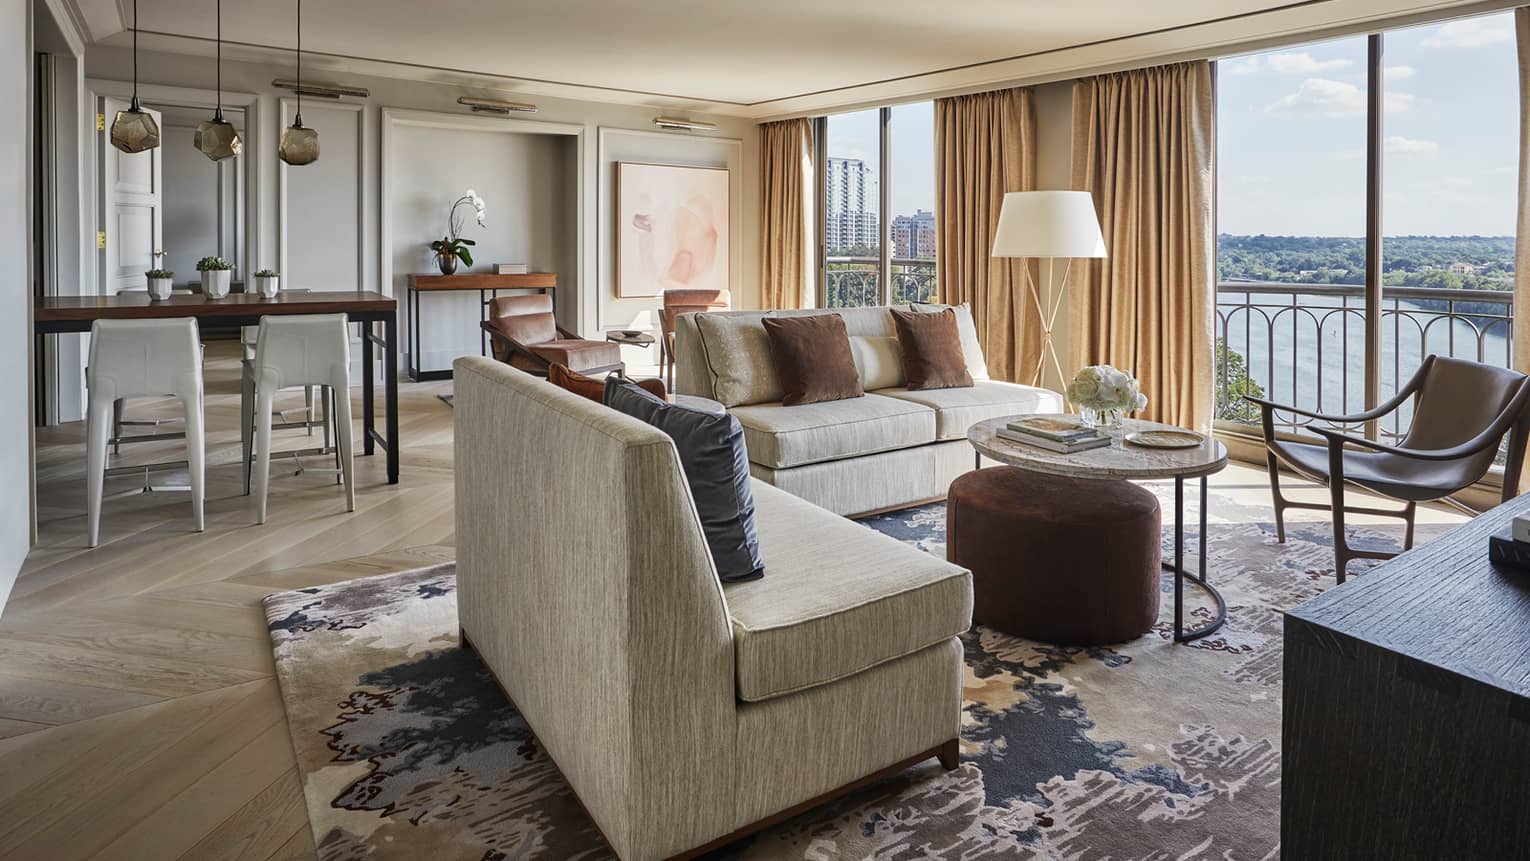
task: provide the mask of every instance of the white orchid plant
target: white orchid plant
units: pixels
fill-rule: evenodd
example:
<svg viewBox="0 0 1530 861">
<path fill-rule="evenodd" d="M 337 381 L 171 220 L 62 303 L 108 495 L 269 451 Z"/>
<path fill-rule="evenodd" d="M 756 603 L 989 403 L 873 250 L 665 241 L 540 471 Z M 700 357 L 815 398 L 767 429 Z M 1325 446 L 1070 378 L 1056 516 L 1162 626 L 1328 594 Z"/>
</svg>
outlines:
<svg viewBox="0 0 1530 861">
<path fill-rule="evenodd" d="M 470 187 L 463 195 L 453 202 L 449 215 L 449 232 L 447 236 L 431 243 L 431 249 L 439 254 L 446 254 L 460 258 L 468 266 L 472 266 L 473 262 L 470 248 L 476 244 L 473 240 L 461 238 L 463 220 L 458 211 L 465 206 L 472 208 L 476 222 L 480 228 L 485 227 L 486 209 L 485 201 Z"/>
<path fill-rule="evenodd" d="M 1068 400 L 1076 406 L 1104 413 L 1115 411 L 1124 415 L 1138 412 L 1147 406 L 1148 398 L 1140 392 L 1138 381 L 1128 373 L 1109 365 L 1091 365 L 1080 369 L 1067 387 L 1065 393 Z"/>
</svg>

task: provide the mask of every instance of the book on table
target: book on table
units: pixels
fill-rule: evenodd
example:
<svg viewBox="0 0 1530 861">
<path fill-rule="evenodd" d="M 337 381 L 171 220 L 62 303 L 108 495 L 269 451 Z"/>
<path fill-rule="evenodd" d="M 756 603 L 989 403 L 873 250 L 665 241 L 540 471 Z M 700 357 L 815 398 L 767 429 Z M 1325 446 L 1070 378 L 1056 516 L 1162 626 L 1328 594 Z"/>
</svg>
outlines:
<svg viewBox="0 0 1530 861">
<path fill-rule="evenodd" d="M 996 435 L 1005 440 L 1036 447 L 1057 453 L 1070 454 L 1110 445 L 1112 437 L 1091 430 L 1084 437 L 1070 441 L 1058 441 L 1026 432 L 1012 430 L 1006 427 L 997 429 Z"/>
<path fill-rule="evenodd" d="M 1027 434 L 1059 442 L 1071 442 L 1094 437 L 1097 433 L 1091 428 L 1084 427 L 1078 419 L 1070 416 L 1034 416 L 1020 418 L 1007 423 L 1006 428 L 1011 431 Z"/>
</svg>

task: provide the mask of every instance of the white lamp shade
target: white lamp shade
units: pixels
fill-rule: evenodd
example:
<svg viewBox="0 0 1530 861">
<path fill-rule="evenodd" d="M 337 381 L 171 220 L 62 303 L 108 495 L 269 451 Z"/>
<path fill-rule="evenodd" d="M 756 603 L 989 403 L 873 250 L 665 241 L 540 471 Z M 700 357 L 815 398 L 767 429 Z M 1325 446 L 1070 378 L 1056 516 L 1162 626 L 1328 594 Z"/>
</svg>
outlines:
<svg viewBox="0 0 1530 861">
<path fill-rule="evenodd" d="M 1102 258 L 1107 255 L 1091 193 L 1082 191 L 1030 191 L 1007 193 L 1004 197 L 992 251 L 994 257 Z"/>
</svg>

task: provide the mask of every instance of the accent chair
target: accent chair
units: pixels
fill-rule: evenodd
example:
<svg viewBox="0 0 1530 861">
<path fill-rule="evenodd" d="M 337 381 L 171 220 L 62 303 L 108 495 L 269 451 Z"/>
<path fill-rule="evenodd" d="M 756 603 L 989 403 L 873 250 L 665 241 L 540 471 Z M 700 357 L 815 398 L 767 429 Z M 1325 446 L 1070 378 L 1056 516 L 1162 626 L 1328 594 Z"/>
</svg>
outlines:
<svg viewBox="0 0 1530 861">
<path fill-rule="evenodd" d="M 552 363 L 561 364 L 579 374 L 596 374 L 624 370 L 619 344 L 583 339 L 558 325 L 554 316 L 552 295 L 531 294 L 494 298 L 490 303 L 489 318 L 480 325 L 490 333 L 494 357 L 520 370 L 542 377 L 548 376 Z"/>
<path fill-rule="evenodd" d="M 659 375 L 672 390 L 674 386 L 674 374 L 675 352 L 674 348 L 676 319 L 680 314 L 722 310 L 727 310 L 732 304 L 729 290 L 689 288 L 665 290 L 662 295 L 662 306 L 659 311 L 661 333 Z"/>
<path fill-rule="evenodd" d="M 1493 465 L 1505 434 L 1509 437 L 1501 500 L 1506 502 L 1517 495 L 1530 421 L 1530 378 L 1511 370 L 1449 357 L 1430 355 L 1396 395 L 1373 409 L 1349 415 L 1332 416 L 1244 396 L 1262 409 L 1262 425 L 1279 541 L 1285 542 L 1283 515 L 1286 508 L 1330 510 L 1332 514 L 1337 583 L 1345 582 L 1347 563 L 1354 558 L 1386 559 L 1398 554 L 1349 547 L 1344 530 L 1345 512 L 1398 517 L 1407 522 L 1403 550 L 1412 549 L 1416 503 L 1443 499 L 1480 481 Z M 1397 445 L 1389 445 L 1328 427 L 1306 426 L 1326 440 L 1323 444 L 1307 444 L 1277 437 L 1273 415 L 1278 410 L 1336 426 L 1373 421 L 1394 412 L 1412 398 L 1413 412 L 1410 429 Z M 1332 497 L 1329 505 L 1290 501 L 1280 493 L 1279 465 L 1283 463 L 1302 476 L 1329 486 Z M 1343 491 L 1346 482 L 1406 504 L 1401 510 L 1348 506 Z"/>
</svg>

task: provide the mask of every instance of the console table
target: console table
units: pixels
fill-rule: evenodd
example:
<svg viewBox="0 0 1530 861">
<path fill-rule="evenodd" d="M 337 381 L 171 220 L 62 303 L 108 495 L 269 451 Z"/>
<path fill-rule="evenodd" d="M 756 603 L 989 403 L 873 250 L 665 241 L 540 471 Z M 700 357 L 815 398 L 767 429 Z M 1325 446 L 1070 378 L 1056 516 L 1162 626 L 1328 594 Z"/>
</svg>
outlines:
<svg viewBox="0 0 1530 861">
<path fill-rule="evenodd" d="M 424 371 L 420 366 L 420 297 L 422 293 L 476 291 L 479 295 L 481 321 L 485 320 L 489 303 L 502 290 L 532 290 L 552 294 L 557 285 L 557 275 L 550 272 L 534 272 L 525 274 L 505 275 L 486 273 L 467 273 L 452 275 L 411 274 L 408 278 L 408 297 L 407 368 L 410 379 L 414 381 L 448 379 L 453 375 L 450 369 Z M 487 335 L 480 331 L 481 355 L 488 355 Z"/>
<path fill-rule="evenodd" d="M 1488 536 L 1508 529 L 1512 516 L 1530 510 L 1530 498 L 1519 497 L 1292 610 L 1285 616 L 1282 753 L 1282 848 L 1286 858 L 1521 858 L 1530 844 L 1530 818 L 1523 809 L 1530 792 L 1530 572 L 1494 567 L 1488 560 Z"/>
</svg>

